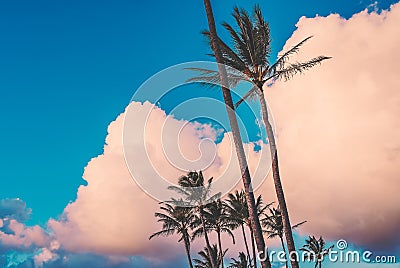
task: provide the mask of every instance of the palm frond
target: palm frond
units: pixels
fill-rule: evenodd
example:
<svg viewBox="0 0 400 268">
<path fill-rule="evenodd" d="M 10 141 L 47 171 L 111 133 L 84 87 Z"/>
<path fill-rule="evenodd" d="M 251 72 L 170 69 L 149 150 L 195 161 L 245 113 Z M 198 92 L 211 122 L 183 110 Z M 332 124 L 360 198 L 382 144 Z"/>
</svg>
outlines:
<svg viewBox="0 0 400 268">
<path fill-rule="evenodd" d="M 256 60 L 256 64 L 266 67 L 269 65 L 269 58 L 271 50 L 271 45 L 270 30 L 269 25 L 264 19 L 259 5 L 255 5 L 254 10 L 254 15 L 256 35 L 255 42 Z"/>
<path fill-rule="evenodd" d="M 283 69 L 276 71 L 277 72 L 273 75 L 277 78 L 275 79 L 280 79 L 285 78 L 283 79 L 287 80 L 291 79 L 294 75 L 303 73 L 305 71 L 319 64 L 324 60 L 330 59 L 331 57 L 324 56 L 321 56 L 314 58 L 306 62 L 299 62 L 293 63 Z"/>
<path fill-rule="evenodd" d="M 245 42 L 239 35 L 231 25 L 225 22 L 222 24 L 225 29 L 229 32 L 233 42 L 233 46 L 234 46 L 239 56 L 244 63 L 249 66 L 252 66 L 252 60 L 248 50 L 247 51 L 247 46 Z"/>
<path fill-rule="evenodd" d="M 218 37 L 218 43 L 223 56 L 224 62 L 224 64 L 242 72 L 249 76 L 251 76 L 251 72 L 246 63 L 228 46 L 223 40 Z M 209 31 L 203 31 L 202 33 L 207 39 L 209 43 L 209 44 L 211 48 L 211 39 Z M 213 54 L 209 55 L 212 56 L 216 56 Z"/>
<path fill-rule="evenodd" d="M 162 236 L 167 236 L 171 235 L 175 233 L 175 229 L 171 228 L 172 229 L 167 229 L 159 231 L 153 234 L 149 237 L 149 241 L 150 240 L 155 237 Z"/>
<path fill-rule="evenodd" d="M 290 56 L 297 53 L 302 45 L 314 36 L 310 36 L 304 39 L 300 42 L 287 51 L 277 59 L 277 60 L 270 68 L 271 71 L 274 72 L 277 70 L 284 68 L 285 65 Z"/>
<path fill-rule="evenodd" d="M 257 87 L 255 86 L 253 86 L 250 90 L 246 92 L 246 93 L 239 101 L 235 103 L 235 108 L 236 108 L 243 102 L 247 99 L 250 98 L 250 99 L 255 97 L 257 92 Z"/>
<path fill-rule="evenodd" d="M 300 226 L 307 222 L 308 221 L 303 221 L 299 223 L 292 226 L 292 229 L 295 229 Z"/>
<path fill-rule="evenodd" d="M 194 68 L 185 68 L 186 70 L 195 71 L 201 74 L 190 78 L 186 82 L 195 82 L 211 88 L 214 87 L 221 87 L 220 76 L 219 71 L 202 68 L 198 68 L 192 67 Z M 252 83 L 248 76 L 240 71 L 230 67 L 227 67 L 227 74 L 228 84 L 231 89 L 235 87 L 242 81 L 246 81 Z"/>
</svg>

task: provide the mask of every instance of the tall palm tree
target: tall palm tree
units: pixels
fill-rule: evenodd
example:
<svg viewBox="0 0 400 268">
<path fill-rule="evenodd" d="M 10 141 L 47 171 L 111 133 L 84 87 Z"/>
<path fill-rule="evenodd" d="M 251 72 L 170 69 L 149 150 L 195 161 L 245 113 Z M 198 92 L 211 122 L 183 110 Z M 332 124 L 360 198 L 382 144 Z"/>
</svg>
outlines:
<svg viewBox="0 0 400 268">
<path fill-rule="evenodd" d="M 159 218 L 157 221 L 162 223 L 162 230 L 155 233 L 150 236 L 149 239 L 159 236 L 169 236 L 175 234 L 180 235 L 179 242 L 183 241 L 185 246 L 186 253 L 188 260 L 190 268 L 193 268 L 190 252 L 190 231 L 194 226 L 195 215 L 193 213 L 191 208 L 187 207 L 181 207 L 173 206 L 167 203 L 163 203 L 163 205 L 159 208 L 164 212 L 159 212 L 155 213 L 155 217 Z"/>
<path fill-rule="evenodd" d="M 224 252 L 222 247 L 221 234 L 224 233 L 228 234 L 232 239 L 233 244 L 235 244 L 235 239 L 232 231 L 236 226 L 235 222 L 231 220 L 229 216 L 226 211 L 226 204 L 219 199 L 218 200 L 206 205 L 204 211 L 204 215 L 206 226 L 207 231 L 215 231 L 217 234 L 218 244 L 221 261 L 221 266 L 224 267 L 224 262 L 222 254 Z M 204 235 L 204 228 L 199 228 L 192 233 L 194 238 L 198 236 Z"/>
<path fill-rule="evenodd" d="M 265 233 L 267 233 L 269 239 L 279 237 L 279 238 L 281 242 L 282 249 L 286 256 L 286 250 L 283 237 L 284 235 L 284 230 L 283 225 L 282 214 L 278 206 L 278 208 L 277 208 L 269 208 L 269 210 L 270 214 L 265 214 L 266 217 L 263 219 L 261 221 L 263 227 L 266 227 Z M 303 221 L 291 227 L 294 229 L 307 222 Z M 288 267 L 288 262 L 286 257 L 286 267 Z"/>
<path fill-rule="evenodd" d="M 251 266 L 248 261 L 245 254 L 242 251 L 241 253 L 240 251 L 238 260 L 234 259 L 236 258 L 231 258 L 232 262 L 230 264 L 229 268 L 247 268 L 251 267 Z"/>
<path fill-rule="evenodd" d="M 206 246 L 209 252 L 211 252 L 211 246 L 207 232 L 206 219 L 205 221 L 204 214 L 205 214 L 204 209 L 206 204 L 215 200 L 220 197 L 220 192 L 210 197 L 211 189 L 212 178 L 209 179 L 207 185 L 204 184 L 204 178 L 202 172 L 190 171 L 185 176 L 181 176 L 178 180 L 178 185 L 181 187 L 173 186 L 169 186 L 169 189 L 174 190 L 183 196 L 179 199 L 172 199 L 171 203 L 177 204 L 183 206 L 195 208 L 196 216 L 198 220 L 196 222 L 201 226 L 205 238 Z M 211 260 L 212 268 L 217 268 L 216 261 L 213 255 L 210 255 Z"/>
<path fill-rule="evenodd" d="M 282 211 L 284 230 L 285 236 L 288 246 L 289 253 L 295 252 L 295 248 L 287 206 L 280 177 L 277 149 L 272 126 L 269 119 L 268 110 L 263 90 L 263 87 L 270 84 L 279 79 L 283 79 L 287 80 L 300 73 L 311 68 L 325 60 L 331 57 L 319 56 L 310 60 L 305 62 L 287 63 L 291 55 L 297 53 L 302 45 L 312 37 L 308 37 L 280 56 L 275 63 L 270 64 L 270 59 L 271 45 L 269 25 L 264 19 L 260 8 L 256 4 L 252 18 L 244 9 L 234 8 L 233 16 L 238 26 L 237 32 L 229 23 L 223 23 L 223 25 L 230 35 L 235 47 L 231 48 L 215 34 L 210 31 L 205 31 L 204 35 L 208 37 L 215 56 L 218 62 L 225 64 L 233 68 L 225 77 L 229 77 L 229 81 L 225 81 L 226 85 L 234 86 L 238 83 L 243 80 L 252 82 L 254 86 L 246 93 L 240 101 L 236 103 L 236 107 L 247 98 L 251 96 L 257 95 L 261 103 L 262 115 L 268 138 L 272 162 L 272 169 L 276 193 L 279 205 Z M 208 81 L 212 83 L 223 81 L 217 72 L 204 69 L 194 69 L 201 72 L 201 76 L 190 79 L 192 81 Z M 293 268 L 298 268 L 298 262 L 294 258 L 291 262 Z M 215 47 L 219 47 L 218 55 L 216 52 Z"/>
<path fill-rule="evenodd" d="M 335 246 L 331 245 L 330 247 L 326 248 L 326 244 L 322 237 L 318 238 L 317 240 L 314 236 L 310 236 L 308 237 L 310 238 L 306 239 L 306 243 L 300 250 L 308 253 L 305 257 L 316 262 L 314 267 L 317 268 L 317 267 L 321 268 L 324 256 L 328 254 L 332 249 Z"/>
<path fill-rule="evenodd" d="M 203 250 L 197 253 L 201 256 L 202 259 L 194 259 L 195 267 L 196 268 L 211 268 L 213 267 L 212 262 L 213 264 L 212 259 L 215 259 L 217 267 L 220 267 L 222 260 L 223 256 L 225 255 L 227 250 L 226 250 L 221 254 L 219 254 L 218 250 L 217 245 L 213 244 L 210 251 L 207 247 Z"/>
<path fill-rule="evenodd" d="M 214 17 L 210 0 L 204 0 L 204 4 L 208 22 L 210 36 L 211 46 L 218 64 L 218 72 L 222 87 L 222 91 L 231 128 L 236 151 L 241 171 L 242 178 L 246 196 L 247 204 L 252 225 L 255 232 L 255 236 L 257 244 L 258 251 L 264 253 L 265 247 L 265 242 L 262 234 L 262 230 L 259 219 L 257 216 L 257 210 L 254 195 L 252 190 L 251 179 L 243 146 L 242 140 L 236 116 L 235 109 L 230 91 L 228 87 L 227 73 L 223 63 L 225 62 L 221 49 L 218 35 L 217 35 Z M 270 268 L 271 266 L 268 256 L 265 256 L 265 261 L 261 262 L 263 268 Z M 264 257 L 262 253 L 260 257 Z"/>
</svg>

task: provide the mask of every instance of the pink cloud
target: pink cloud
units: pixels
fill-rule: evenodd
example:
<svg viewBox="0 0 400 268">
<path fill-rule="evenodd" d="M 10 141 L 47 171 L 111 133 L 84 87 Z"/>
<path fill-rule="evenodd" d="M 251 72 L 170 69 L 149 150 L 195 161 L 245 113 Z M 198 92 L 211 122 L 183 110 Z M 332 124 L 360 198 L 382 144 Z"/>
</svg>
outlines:
<svg viewBox="0 0 400 268">
<path fill-rule="evenodd" d="M 400 85 L 395 70 L 400 58 L 396 50 L 400 44 L 400 34 L 398 24 L 400 17 L 400 4 L 381 14 L 362 12 L 347 20 L 336 15 L 308 19 L 301 18 L 293 35 L 288 41 L 284 50 L 312 33 L 315 37 L 305 44 L 299 57 L 309 58 L 321 54 L 333 56 L 332 60 L 313 70 L 286 83 L 278 83 L 266 91 L 276 120 L 282 177 L 293 223 L 309 220 L 302 228 L 304 232 L 323 236 L 333 239 L 343 238 L 361 245 L 375 245 L 395 243 L 400 225 L 400 207 L 397 201 L 398 178 L 400 163 L 400 120 Z M 141 255 L 154 260 L 168 260 L 184 253 L 183 246 L 174 238 L 166 239 L 148 240 L 149 235 L 160 228 L 153 215 L 159 206 L 158 202 L 142 191 L 133 180 L 125 163 L 122 139 L 124 113 L 109 125 L 104 154 L 91 160 L 86 168 L 83 176 L 88 185 L 79 187 L 77 199 L 65 208 L 62 220 L 49 220 L 48 225 L 63 249 L 77 252 L 86 251 L 111 255 Z M 184 173 L 180 168 L 189 160 L 200 159 L 198 168 L 202 168 L 208 163 L 201 158 L 201 138 L 206 137 L 213 139 L 220 133 L 204 125 L 193 124 L 168 116 L 160 109 L 154 109 L 150 118 L 145 117 L 153 105 L 132 102 L 128 108 L 134 110 L 132 136 L 127 150 L 136 150 L 142 141 L 142 125 L 147 119 L 146 134 L 146 144 L 153 168 L 164 177 L 173 182 Z M 214 160 L 204 173 L 225 182 L 238 182 L 239 172 L 230 134 L 225 133 L 222 142 L 211 148 L 215 154 Z M 268 170 L 268 152 L 262 143 L 264 154 L 254 151 L 253 144 L 245 144 L 251 172 L 256 180 L 262 181 Z M 259 190 L 265 201 L 273 201 L 275 195 L 270 177 Z M 135 156 L 132 160 L 145 175 L 154 172 L 142 166 L 143 156 Z M 171 154 L 166 157 L 163 150 L 167 147 L 175 148 L 179 143 L 180 155 Z M 194 253 L 204 245 L 200 240 L 193 248 Z M 167 139 L 163 141 L 162 130 L 169 132 Z M 227 240 L 226 247 L 234 247 Z"/>
<path fill-rule="evenodd" d="M 65 207 L 63 220 L 49 220 L 48 225 L 64 249 L 77 252 L 82 251 L 88 251 L 102 254 L 119 255 L 140 255 L 155 259 L 170 259 L 183 254 L 183 245 L 177 242 L 178 238 L 148 240 L 149 236 L 160 228 L 153 215 L 159 208 L 158 200 L 153 199 L 138 187 L 126 166 L 123 152 L 122 135 L 125 112 L 118 117 L 109 127 L 103 154 L 91 160 L 85 170 L 83 177 L 87 182 L 87 186 L 81 186 L 78 190 L 77 200 Z M 143 140 L 136 137 L 143 128 L 144 121 L 146 121 L 146 148 L 151 148 L 148 152 L 153 167 L 166 178 L 175 183 L 178 177 L 186 173 L 179 168 L 187 159 L 195 160 L 200 157 L 199 165 L 203 165 L 200 145 L 203 138 L 215 139 L 218 134 L 216 130 L 211 129 L 209 125 L 201 125 L 197 123 L 190 123 L 167 116 L 165 112 L 149 103 L 131 103 L 127 109 L 134 109 L 134 117 L 127 120 L 134 120 L 132 124 L 135 128 L 126 135 L 132 135 L 126 150 L 134 150 L 140 147 Z M 213 176 L 222 188 L 228 182 L 233 188 L 240 178 L 240 174 L 236 158 L 231 159 L 233 154 L 230 134 L 225 134 L 222 142 L 213 148 L 216 155 L 215 161 L 205 172 L 207 178 Z M 248 144 L 246 148 L 253 161 L 249 164 L 251 169 L 255 170 L 258 166 L 261 153 L 253 151 L 253 144 Z M 181 150 L 177 152 L 184 158 L 169 154 L 169 160 L 164 156 L 165 147 L 180 144 Z M 139 166 L 144 161 L 142 155 L 134 155 L 135 159 L 129 159 Z M 162 136 L 166 133 L 175 133 L 171 139 L 162 140 Z M 203 243 L 198 243 L 194 251 L 203 247 Z M 153 170 L 144 170 L 142 174 L 151 173 Z M 266 167 L 263 176 L 258 176 L 260 181 L 265 177 Z M 152 110 L 151 116 L 147 119 L 148 110 Z"/>
<path fill-rule="evenodd" d="M 7 232 L 0 231 L 0 243 L 4 246 L 12 248 L 26 248 L 32 246 L 45 246 L 49 241 L 49 237 L 41 227 L 36 225 L 31 227 L 25 226 L 24 224 L 17 221 L 13 219 L 10 220 L 1 220 L 2 226 L 5 221 L 7 222 L 7 227 L 11 232 Z"/>
<path fill-rule="evenodd" d="M 380 14 L 364 11 L 347 20 L 335 15 L 313 18 L 301 18 L 297 24 L 297 29 L 287 42 L 283 50 L 287 50 L 297 42 L 310 35 L 315 35 L 293 60 L 304 60 L 321 54 L 334 57 L 303 76 L 298 76 L 288 82 L 280 82 L 267 90 L 266 96 L 269 101 L 276 119 L 282 177 L 292 215 L 295 220 L 306 220 L 310 221 L 301 229 L 306 233 L 322 235 L 332 239 L 345 239 L 358 244 L 378 248 L 389 248 L 394 245 L 398 245 L 400 229 L 400 206 L 398 200 L 400 165 L 400 82 L 397 69 L 400 58 L 398 51 L 400 44 L 400 4 L 396 4 L 388 11 L 384 11 Z"/>
</svg>

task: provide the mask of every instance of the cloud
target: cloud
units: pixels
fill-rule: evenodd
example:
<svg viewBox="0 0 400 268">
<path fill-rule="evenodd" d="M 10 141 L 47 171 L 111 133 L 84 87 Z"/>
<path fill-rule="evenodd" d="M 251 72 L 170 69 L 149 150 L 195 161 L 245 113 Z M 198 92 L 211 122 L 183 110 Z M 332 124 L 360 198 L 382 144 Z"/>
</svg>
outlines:
<svg viewBox="0 0 400 268">
<path fill-rule="evenodd" d="M 147 102 L 143 103 L 132 102 L 125 112 L 110 124 L 103 154 L 91 160 L 85 170 L 83 178 L 87 181 L 87 185 L 79 188 L 76 200 L 65 208 L 63 216 L 60 220 L 49 220 L 48 225 L 64 249 L 71 252 L 91 252 L 99 254 L 126 256 L 130 255 L 146 257 L 149 262 L 169 261 L 184 254 L 184 245 L 177 242 L 178 238 L 174 237 L 166 239 L 154 239 L 149 241 L 148 237 L 154 232 L 160 230 L 160 225 L 156 221 L 154 214 L 159 208 L 158 200 L 154 200 L 140 188 L 132 178 L 125 163 L 123 149 L 127 150 L 137 151 L 143 142 L 143 138 L 138 138 L 146 120 L 146 145 L 149 149 L 148 154 L 152 161 L 151 171 L 143 168 L 144 156 L 136 154 L 129 161 L 143 169 L 142 174 L 146 174 L 145 178 L 153 178 L 149 175 L 156 169 L 167 179 L 175 183 L 178 177 L 187 173 L 179 168 L 187 159 L 197 161 L 199 165 L 204 165 L 201 153 L 202 138 L 217 139 L 219 132 L 199 123 L 191 123 L 168 116 L 160 109 Z M 217 178 L 215 184 L 224 187 L 224 181 L 234 187 L 236 183 L 240 181 L 240 173 L 236 158 L 232 158 L 233 150 L 231 135 L 226 133 L 219 144 L 214 147 L 215 159 L 212 165 L 205 170 L 205 176 Z M 261 157 L 267 157 L 268 154 L 254 151 L 254 144 L 247 144 L 246 150 L 252 160 L 249 164 L 251 170 L 256 170 Z M 124 134 L 130 137 L 128 147 L 123 148 L 122 135 L 124 119 L 129 109 L 134 116 L 126 118 L 131 121 L 132 131 L 128 130 Z M 177 152 L 179 156 L 170 154 L 168 160 L 163 153 L 167 150 L 178 144 L 181 150 Z M 264 178 L 268 167 L 258 170 L 259 181 Z M 193 253 L 204 247 L 201 242 L 193 246 Z M 154 185 L 154 190 L 166 190 L 158 185 Z M 161 140 L 166 131 L 169 135 L 169 139 Z M 148 110 L 152 111 L 151 116 L 147 118 Z M 179 136 L 179 140 L 174 139 Z"/>
<path fill-rule="evenodd" d="M 400 244 L 400 206 L 398 199 L 400 164 L 400 81 L 398 75 L 400 36 L 400 3 L 392 6 L 390 11 L 383 11 L 379 14 L 363 11 L 347 20 L 335 15 L 324 17 L 308 18 L 302 17 L 297 24 L 297 29 L 284 47 L 283 52 L 310 34 L 315 36 L 302 47 L 301 53 L 292 60 L 302 60 L 321 55 L 333 56 L 333 58 L 303 75 L 298 76 L 287 82 L 279 82 L 267 90 L 266 96 L 272 108 L 277 128 L 280 163 L 283 183 L 293 221 L 309 220 L 301 229 L 306 233 L 325 236 L 330 239 L 345 239 L 358 245 L 375 249 L 391 250 Z M 264 189 L 272 186 L 268 184 Z"/>
<path fill-rule="evenodd" d="M 65 249 L 74 252 L 90 251 L 100 254 L 123 255 L 142 255 L 150 259 L 172 259 L 183 253 L 183 245 L 174 238 L 168 239 L 148 240 L 149 236 L 160 228 L 154 217 L 154 213 L 159 207 L 158 200 L 153 199 L 143 191 L 133 180 L 125 163 L 122 140 L 122 132 L 125 114 L 121 114 L 109 127 L 104 154 L 92 159 L 86 168 L 83 177 L 87 182 L 87 186 L 81 186 L 78 191 L 77 200 L 65 207 L 63 220 L 50 220 L 48 225 Z M 174 180 L 183 174 L 182 170 L 171 164 L 163 153 L 160 136 L 164 124 L 168 119 L 171 126 L 169 130 L 176 131 L 184 127 L 180 135 L 180 144 L 184 154 L 190 159 L 197 159 L 199 151 L 187 150 L 192 146 L 197 146 L 200 142 L 202 137 L 216 137 L 209 128 L 200 127 L 197 123 L 192 125 L 166 116 L 165 112 L 157 108 L 152 111 L 151 117 L 147 120 L 147 112 L 153 109 L 153 105 L 147 102 L 143 104 L 132 102 L 128 108 L 134 109 L 133 125 L 137 132 L 142 132 L 145 120 L 148 122 L 146 140 L 153 167 L 158 170 L 167 178 Z M 129 147 L 133 150 L 141 146 L 142 140 L 133 137 L 130 142 Z M 144 160 L 142 155 L 136 155 L 130 160 L 138 166 Z M 154 170 L 144 170 L 144 174 L 151 172 Z M 170 142 L 175 144 L 175 139 Z"/>
<path fill-rule="evenodd" d="M 18 247 L 27 248 L 33 245 L 40 246 L 46 245 L 48 241 L 48 237 L 47 236 L 42 228 L 36 225 L 36 226 L 29 227 L 15 220 L 9 220 L 6 225 L 9 232 L 0 231 L 0 241 L 3 246 L 14 247 Z"/>
<path fill-rule="evenodd" d="M 0 200 L 0 218 L 6 218 L 13 219 L 17 220 L 21 222 L 28 220 L 31 213 L 31 209 L 26 207 L 26 203 L 20 199 L 17 198 L 13 199 L 8 198 Z"/>
<path fill-rule="evenodd" d="M 49 236 L 39 225 L 30 226 L 26 226 L 23 222 L 27 220 L 31 212 L 31 209 L 26 207 L 26 203 L 19 199 L 2 199 L 0 202 L 0 252 L 5 252 L 13 250 L 20 250 L 25 251 L 33 248 L 45 246 L 49 241 Z"/>
<path fill-rule="evenodd" d="M 396 50 L 400 43 L 397 24 L 400 16 L 400 4 L 381 14 L 362 12 L 347 20 L 335 15 L 308 19 L 301 18 L 293 35 L 287 43 L 284 50 L 310 34 L 316 36 L 303 47 L 297 59 L 308 58 L 321 54 L 333 56 L 332 60 L 313 70 L 286 83 L 279 82 L 266 92 L 276 119 L 282 177 L 293 222 L 308 221 L 302 228 L 302 233 L 322 235 L 329 239 L 344 239 L 362 246 L 380 248 L 396 245 L 400 215 L 396 195 L 397 184 L 396 177 L 399 173 L 399 110 L 399 82 L 393 70 L 399 60 Z M 124 161 L 122 141 L 123 113 L 110 125 L 103 154 L 91 160 L 83 175 L 88 185 L 79 187 L 77 199 L 66 207 L 62 219 L 49 221 L 48 225 L 64 249 L 73 252 L 92 252 L 98 254 L 143 256 L 149 260 L 171 260 L 183 254 L 183 247 L 175 238 L 148 240 L 149 235 L 160 228 L 153 216 L 159 205 L 138 187 L 132 179 Z M 167 116 L 162 110 L 156 108 L 148 120 L 147 113 L 153 106 L 148 103 L 131 103 L 127 109 L 134 109 L 133 126 L 139 129 L 147 119 L 146 141 L 154 168 L 167 179 L 174 180 L 184 172 L 170 163 L 164 154 L 161 142 L 168 142 L 164 146 L 180 144 L 181 153 L 191 160 L 196 159 L 201 155 L 201 150 L 192 150 L 200 145 L 202 136 L 215 138 L 218 134 L 209 129 Z M 229 134 L 225 133 L 221 142 L 216 147 L 214 163 L 207 169 L 207 176 L 217 177 L 224 174 L 234 179 L 238 177 L 238 169 Z M 268 168 L 259 164 L 267 162 L 267 158 L 254 151 L 252 144 L 247 144 L 249 163 L 254 177 L 262 179 Z M 270 177 L 260 190 L 266 201 L 274 200 L 273 186 Z M 132 138 L 128 147 L 135 151 L 143 140 Z M 168 127 L 169 139 L 162 141 L 161 131 L 166 121 Z M 140 169 L 143 158 L 138 155 L 133 161 Z M 175 163 L 183 160 L 170 154 Z"/>
</svg>

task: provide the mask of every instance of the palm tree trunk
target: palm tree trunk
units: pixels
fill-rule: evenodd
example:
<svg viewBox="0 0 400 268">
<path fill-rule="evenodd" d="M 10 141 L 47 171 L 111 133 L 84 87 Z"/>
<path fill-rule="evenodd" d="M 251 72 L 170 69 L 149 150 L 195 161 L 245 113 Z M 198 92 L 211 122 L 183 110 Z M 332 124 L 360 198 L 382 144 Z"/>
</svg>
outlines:
<svg viewBox="0 0 400 268">
<path fill-rule="evenodd" d="M 280 238 L 281 243 L 283 251 L 285 252 L 285 257 L 286 267 L 288 268 L 288 262 L 286 253 L 286 249 L 284 243 L 283 236 L 279 236 Z"/>
<path fill-rule="evenodd" d="M 243 236 L 246 249 L 249 262 L 250 264 L 251 262 L 251 261 L 249 249 L 246 236 L 244 226 L 243 224 L 241 225 L 242 231 Z"/>
<path fill-rule="evenodd" d="M 282 218 L 285 236 L 288 248 L 289 256 L 291 263 L 292 268 L 299 268 L 299 265 L 297 261 L 296 256 L 291 257 L 293 252 L 296 252 L 290 221 L 285 198 L 279 172 L 278 157 L 275 139 L 272 126 L 269 121 L 268 110 L 266 103 L 265 98 L 260 87 L 258 93 L 261 105 L 263 120 L 266 128 L 269 144 L 272 162 L 272 169 L 275 188 L 279 206 L 282 214 Z"/>
<path fill-rule="evenodd" d="M 199 214 L 200 214 L 199 216 L 202 224 L 202 228 L 203 230 L 206 243 L 207 248 L 208 250 L 208 254 L 211 261 L 212 268 L 218 268 L 217 265 L 217 263 L 212 253 L 212 249 L 209 240 L 206 227 L 205 225 L 205 221 L 203 215 L 203 211 L 200 205 Z"/>
<path fill-rule="evenodd" d="M 257 262 L 256 251 L 254 241 L 254 235 L 252 227 L 250 225 L 249 229 L 250 227 L 250 231 L 251 237 L 252 247 L 253 259 L 254 267 L 257 268 Z"/>
<path fill-rule="evenodd" d="M 217 231 L 218 241 L 220 254 L 221 262 L 221 267 L 224 268 L 223 252 L 221 238 L 221 234 L 220 230 Z"/>
<path fill-rule="evenodd" d="M 215 23 L 210 0 L 204 0 L 204 4 L 207 16 L 210 33 L 211 44 L 218 64 L 218 68 L 222 85 L 222 90 L 228 116 L 239 163 L 243 181 L 251 223 L 255 232 L 255 237 L 258 251 L 264 253 L 265 249 L 265 242 L 262 233 L 262 231 L 257 212 L 254 195 L 251 184 L 251 179 L 244 150 L 234 107 L 230 90 L 227 86 L 228 84 L 227 75 L 225 67 L 220 63 L 223 63 L 223 58 L 218 45 Z M 271 268 L 271 265 L 268 256 L 265 256 L 265 261 L 261 262 L 263 268 Z M 264 258 L 263 254 L 259 254 Z"/>
<path fill-rule="evenodd" d="M 185 248 L 189 264 L 190 268 L 193 268 L 193 266 L 190 254 L 190 242 L 188 238 L 186 237 L 184 237 Z"/>
</svg>

